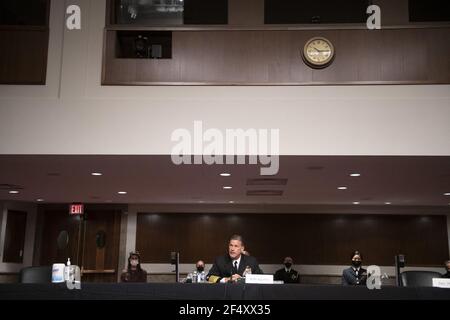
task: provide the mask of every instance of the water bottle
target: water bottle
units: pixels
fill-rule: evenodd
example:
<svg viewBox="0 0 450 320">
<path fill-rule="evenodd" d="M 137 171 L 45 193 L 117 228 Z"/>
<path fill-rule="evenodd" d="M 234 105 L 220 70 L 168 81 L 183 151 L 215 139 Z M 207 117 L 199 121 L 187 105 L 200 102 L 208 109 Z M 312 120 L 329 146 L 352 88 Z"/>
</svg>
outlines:
<svg viewBox="0 0 450 320">
<path fill-rule="evenodd" d="M 68 258 L 66 266 L 64 269 L 64 280 L 67 281 L 72 282 L 74 280 L 73 277 L 73 267 L 72 269 L 70 258 Z"/>
<path fill-rule="evenodd" d="M 197 283 L 198 281 L 198 275 L 197 271 L 194 271 L 193 273 L 193 277 L 192 281 L 193 283 Z"/>
<path fill-rule="evenodd" d="M 245 278 L 247 274 L 252 274 L 252 271 L 250 267 L 248 265 L 245 269 L 245 271 L 243 273 L 243 277 Z"/>
<path fill-rule="evenodd" d="M 205 271 L 202 271 L 201 273 L 200 280 L 202 283 L 205 282 L 206 278 L 206 274 Z"/>
</svg>

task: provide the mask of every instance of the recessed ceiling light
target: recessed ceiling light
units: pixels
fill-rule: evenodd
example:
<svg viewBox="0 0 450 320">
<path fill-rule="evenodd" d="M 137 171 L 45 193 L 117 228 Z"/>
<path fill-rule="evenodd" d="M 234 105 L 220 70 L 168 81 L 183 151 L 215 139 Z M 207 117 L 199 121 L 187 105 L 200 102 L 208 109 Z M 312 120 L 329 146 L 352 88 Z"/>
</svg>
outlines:
<svg viewBox="0 0 450 320">
<path fill-rule="evenodd" d="M 94 172 L 90 174 L 93 176 L 102 176 L 103 174 L 99 172 Z"/>
<path fill-rule="evenodd" d="M 357 201 L 356 201 L 352 203 L 355 205 L 359 205 L 361 203 Z"/>
<path fill-rule="evenodd" d="M 15 190 L 11 190 L 10 192 L 9 190 L 9 194 L 19 194 L 19 191 Z"/>
<path fill-rule="evenodd" d="M 230 204 L 233 204 L 235 202 L 233 201 L 229 201 Z"/>
<path fill-rule="evenodd" d="M 42 202 L 45 200 L 41 198 L 40 198 L 35 200 L 38 202 Z"/>
<path fill-rule="evenodd" d="M 121 195 L 125 195 L 128 193 L 125 191 L 119 191 L 118 194 Z"/>
<path fill-rule="evenodd" d="M 341 190 L 346 190 L 349 188 L 345 186 L 340 186 L 336 189 Z"/>
<path fill-rule="evenodd" d="M 445 194 L 444 192 L 444 196 L 450 196 L 450 192 L 446 192 Z"/>
<path fill-rule="evenodd" d="M 393 203 L 389 202 L 385 202 L 385 205 L 391 205 Z"/>
<path fill-rule="evenodd" d="M 228 177 L 232 175 L 229 173 L 220 173 L 220 176 L 224 177 Z"/>
<path fill-rule="evenodd" d="M 353 177 L 359 177 L 362 175 L 358 173 L 351 173 L 350 176 Z"/>
<path fill-rule="evenodd" d="M 225 186 L 222 188 L 228 190 L 231 189 L 233 188 L 230 186 Z"/>
</svg>

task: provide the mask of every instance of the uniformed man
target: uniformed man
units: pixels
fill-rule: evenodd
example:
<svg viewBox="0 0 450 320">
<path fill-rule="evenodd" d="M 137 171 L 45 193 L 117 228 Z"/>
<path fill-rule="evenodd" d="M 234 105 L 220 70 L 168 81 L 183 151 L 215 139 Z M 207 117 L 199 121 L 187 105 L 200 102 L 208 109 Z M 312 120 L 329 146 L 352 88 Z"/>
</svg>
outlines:
<svg viewBox="0 0 450 320">
<path fill-rule="evenodd" d="M 254 274 L 263 274 L 256 259 L 251 256 L 244 255 L 243 252 L 245 250 L 243 238 L 239 235 L 233 235 L 230 239 L 228 245 L 228 253 L 223 256 L 219 256 L 215 261 L 207 276 L 208 281 L 214 283 L 223 283 L 240 281 L 238 280 L 243 277 L 244 272 L 248 271 Z"/>
<path fill-rule="evenodd" d="M 362 256 L 359 251 L 355 251 L 352 255 L 351 261 L 353 266 L 343 271 L 342 280 L 342 285 L 352 285 L 356 286 L 361 285 L 366 285 L 367 277 L 367 270 L 362 268 Z"/>
<path fill-rule="evenodd" d="M 284 260 L 284 268 L 277 270 L 274 276 L 274 280 L 277 281 L 282 281 L 285 283 L 298 283 L 300 282 L 300 278 L 298 272 L 292 268 L 293 263 L 293 259 L 290 257 L 285 257 Z"/>
</svg>

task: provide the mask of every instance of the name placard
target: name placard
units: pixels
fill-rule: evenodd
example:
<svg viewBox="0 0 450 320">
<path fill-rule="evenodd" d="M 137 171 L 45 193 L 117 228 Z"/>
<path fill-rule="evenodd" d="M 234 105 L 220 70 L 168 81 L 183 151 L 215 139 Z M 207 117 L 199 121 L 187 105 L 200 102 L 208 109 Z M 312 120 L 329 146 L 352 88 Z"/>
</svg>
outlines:
<svg viewBox="0 0 450 320">
<path fill-rule="evenodd" d="M 444 278 L 433 278 L 432 281 L 433 287 L 446 288 L 450 288 L 450 279 Z"/>
<path fill-rule="evenodd" d="M 273 275 L 269 275 L 253 274 L 247 274 L 245 278 L 245 283 L 254 284 L 273 284 Z"/>
</svg>

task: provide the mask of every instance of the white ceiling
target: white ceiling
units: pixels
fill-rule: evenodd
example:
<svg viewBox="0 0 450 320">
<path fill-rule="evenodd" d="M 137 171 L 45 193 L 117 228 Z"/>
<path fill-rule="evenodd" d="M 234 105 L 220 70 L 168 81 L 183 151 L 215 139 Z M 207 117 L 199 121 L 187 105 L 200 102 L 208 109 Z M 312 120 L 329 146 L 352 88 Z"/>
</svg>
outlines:
<svg viewBox="0 0 450 320">
<path fill-rule="evenodd" d="M 309 205 L 351 205 L 356 201 L 363 205 L 385 205 L 385 201 L 400 206 L 449 206 L 450 197 L 443 194 L 450 191 L 450 157 L 433 157 L 303 156 L 283 156 L 280 160 L 280 171 L 274 178 L 288 178 L 287 184 L 283 186 L 247 186 L 247 179 L 272 177 L 259 175 L 260 165 L 173 165 L 170 156 L 87 156 L 73 155 L 51 156 L 2 156 L 0 158 L 0 185 L 5 184 L 17 185 L 18 194 L 10 194 L 8 188 L 4 186 L 0 190 L 0 200 L 12 200 L 34 202 L 39 198 L 45 199 L 44 203 L 68 203 L 72 202 L 101 203 L 150 204 L 154 203 L 175 204 L 229 204 L 230 200 L 237 204 L 267 204 L 271 205 L 286 204 Z M 283 196 L 246 196 L 248 190 L 283 190 Z M 232 177 L 220 177 L 221 172 L 230 172 Z M 92 172 L 102 172 L 102 176 L 96 177 L 91 175 Z M 352 172 L 360 173 L 361 177 L 349 177 Z M 338 186 L 347 186 L 348 190 L 337 190 Z M 224 190 L 222 186 L 232 186 L 232 190 Z M 117 191 L 126 191 L 127 195 L 119 195 Z"/>
</svg>

